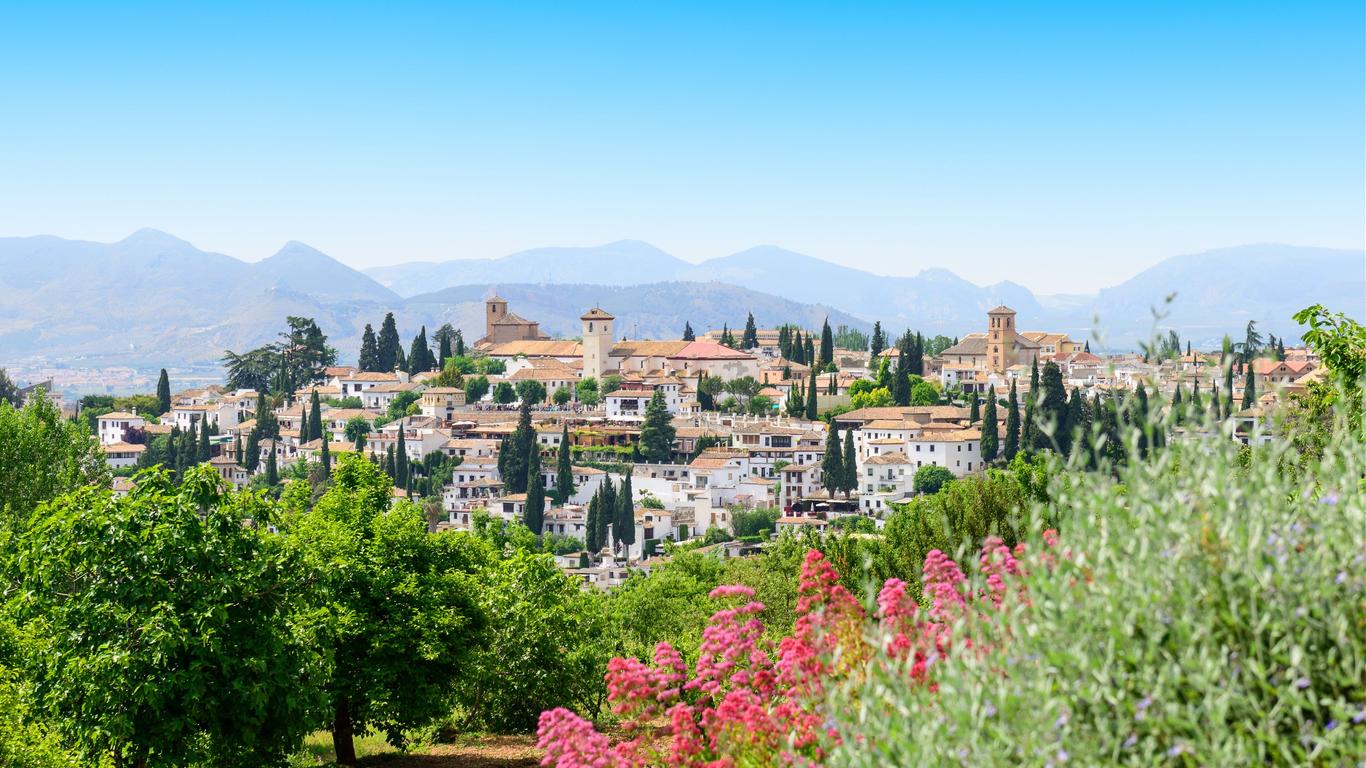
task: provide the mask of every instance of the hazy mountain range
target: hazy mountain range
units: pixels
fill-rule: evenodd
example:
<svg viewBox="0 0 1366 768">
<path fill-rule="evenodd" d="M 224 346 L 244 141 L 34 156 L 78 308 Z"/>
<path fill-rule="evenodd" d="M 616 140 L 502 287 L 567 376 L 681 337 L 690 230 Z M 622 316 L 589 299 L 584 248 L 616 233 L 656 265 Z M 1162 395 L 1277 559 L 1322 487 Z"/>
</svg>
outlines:
<svg viewBox="0 0 1366 768">
<path fill-rule="evenodd" d="M 539 321 L 553 335 L 576 336 L 580 312 L 597 304 L 616 314 L 620 333 L 643 337 L 676 337 L 687 320 L 700 332 L 727 323 L 736 328 L 751 310 L 762 327 L 790 321 L 818 328 L 822 319 L 865 329 L 877 318 L 892 331 L 910 327 L 932 334 L 960 335 L 981 328 L 985 310 L 1002 302 L 1018 310 L 1021 329 L 1050 329 L 1085 336 L 1097 315 L 1109 345 L 1128 348 L 1154 328 L 1151 309 L 1173 292 L 1177 294 L 1161 327 L 1175 327 L 1198 345 L 1214 345 L 1225 332 L 1237 335 L 1250 318 L 1277 335 L 1296 335 L 1291 313 L 1315 302 L 1360 315 L 1366 293 L 1366 257 L 1362 252 L 1257 244 L 1171 258 L 1095 295 L 1039 296 L 1012 282 L 980 287 L 944 269 L 927 270 L 913 277 L 884 277 L 767 245 L 693 265 L 639 241 L 622 241 L 592 248 L 544 248 L 493 259 L 404 264 L 357 271 L 304 244 L 292 241 L 271 257 L 253 264 L 202 250 L 163 232 L 144 229 L 121 241 L 107 244 L 51 237 L 0 238 L 0 362 L 39 358 L 72 364 L 147 367 L 215 362 L 225 349 L 243 350 L 273 338 L 289 314 L 315 317 L 347 360 L 353 358 L 364 323 L 378 324 L 387 310 L 395 312 L 405 342 L 424 323 L 430 331 L 445 321 L 460 327 L 471 342 L 483 333 L 482 298 L 493 289 L 511 301 L 513 312 Z"/>
</svg>

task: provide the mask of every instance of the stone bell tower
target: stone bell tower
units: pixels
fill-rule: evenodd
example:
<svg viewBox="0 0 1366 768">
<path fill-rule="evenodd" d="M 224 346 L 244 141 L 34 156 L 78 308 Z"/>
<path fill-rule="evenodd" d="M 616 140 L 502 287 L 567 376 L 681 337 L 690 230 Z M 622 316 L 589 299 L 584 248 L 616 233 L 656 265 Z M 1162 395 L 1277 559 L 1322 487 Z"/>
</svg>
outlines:
<svg viewBox="0 0 1366 768">
<path fill-rule="evenodd" d="M 581 316 L 582 323 L 583 377 L 593 377 L 601 383 L 602 377 L 611 370 L 610 354 L 613 344 L 612 326 L 614 317 L 600 308 L 593 308 Z"/>
<path fill-rule="evenodd" d="M 1015 327 L 1016 311 L 1004 306 L 1000 306 L 988 311 L 987 370 L 1003 375 L 1008 367 L 1014 364 L 1012 351 L 1016 340 L 1016 331 Z"/>
</svg>

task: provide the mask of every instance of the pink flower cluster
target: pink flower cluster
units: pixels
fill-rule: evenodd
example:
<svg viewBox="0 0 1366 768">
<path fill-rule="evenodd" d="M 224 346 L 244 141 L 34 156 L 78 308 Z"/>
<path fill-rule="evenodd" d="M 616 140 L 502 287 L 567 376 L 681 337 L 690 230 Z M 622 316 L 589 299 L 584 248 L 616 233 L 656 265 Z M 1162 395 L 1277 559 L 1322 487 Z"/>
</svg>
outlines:
<svg viewBox="0 0 1366 768">
<path fill-rule="evenodd" d="M 841 741 L 822 709 L 822 694 L 831 684 L 863 673 L 869 662 L 910 663 L 909 676 L 934 688 L 929 666 L 955 649 L 951 630 L 960 619 L 986 616 L 1012 596 L 1008 583 L 1022 572 L 1023 545 L 1011 550 L 994 537 L 982 549 L 978 565 L 987 585 L 980 595 L 971 595 L 965 575 L 955 561 L 936 549 L 925 557 L 922 594 L 929 608 L 922 610 L 899 579 L 888 579 L 877 597 L 878 621 L 872 624 L 856 598 L 839 583 L 838 575 L 820 551 L 809 550 L 803 564 L 795 629 L 774 648 L 757 616 L 765 609 L 748 586 L 718 586 L 709 597 L 730 603 L 712 616 L 691 671 L 678 652 L 665 641 L 657 646 L 652 665 L 633 659 L 613 658 L 606 674 L 609 702 L 630 738 L 614 743 L 577 714 L 562 708 L 541 714 L 537 744 L 546 751 L 541 765 L 562 768 L 638 768 L 652 764 L 683 768 L 721 768 L 743 764 L 819 765 L 829 747 Z M 1056 533 L 1045 533 L 1048 549 L 1056 544 Z M 1024 600 L 1022 586 L 1013 595 Z"/>
</svg>

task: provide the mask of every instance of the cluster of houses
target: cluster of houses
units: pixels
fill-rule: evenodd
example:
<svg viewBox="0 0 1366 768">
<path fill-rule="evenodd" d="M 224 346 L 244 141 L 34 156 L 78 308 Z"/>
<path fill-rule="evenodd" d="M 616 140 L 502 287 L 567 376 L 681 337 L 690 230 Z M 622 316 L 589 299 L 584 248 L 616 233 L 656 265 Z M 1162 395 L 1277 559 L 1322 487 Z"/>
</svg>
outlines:
<svg viewBox="0 0 1366 768">
<path fill-rule="evenodd" d="M 958 405 L 869 407 L 843 412 L 831 420 L 841 435 L 852 430 L 858 480 L 853 491 L 830 494 L 824 487 L 822 469 L 828 424 L 781 411 L 788 393 L 810 381 L 810 367 L 781 358 L 775 332 L 760 331 L 755 349 L 735 350 L 706 337 L 693 341 L 616 339 L 612 315 L 596 307 L 583 315 L 581 340 L 548 339 L 535 323 L 509 312 L 505 299 L 487 299 L 486 335 L 475 344 L 476 353 L 504 362 L 506 370 L 491 382 L 535 380 L 545 384 L 547 402 L 532 404 L 546 493 L 556 493 L 556 458 L 563 449 L 571 451 L 575 490 L 562 505 L 546 499 L 543 532 L 586 541 L 589 501 L 611 472 L 631 472 L 635 506 L 635 543 L 619 550 L 562 554 L 560 565 L 601 589 L 620 583 L 633 567 L 650 567 L 664 541 L 685 542 L 705 536 L 712 529 L 728 530 L 737 509 L 777 508 L 779 530 L 823 529 L 841 516 L 864 516 L 879 526 L 895 505 L 914 497 L 916 472 L 924 466 L 939 466 L 959 477 L 982 471 L 981 424 L 970 422 L 970 407 Z M 410 462 L 420 462 L 436 451 L 460 461 L 442 490 L 433 528 L 469 529 L 479 514 L 520 522 L 528 502 L 525 494 L 507 493 L 498 466 L 498 447 L 516 429 L 517 411 L 488 402 L 467 403 L 463 389 L 434 385 L 435 374 L 367 372 L 341 366 L 327 369 L 325 380 L 300 390 L 274 413 L 281 436 L 260 442 L 257 463 L 236 455 L 255 426 L 258 393 L 210 387 L 178 393 L 161 418 L 115 411 L 97 418 L 97 436 L 111 467 L 134 466 L 155 435 L 213 425 L 211 464 L 228 483 L 244 488 L 272 453 L 281 472 L 295 462 L 320 460 L 324 440 L 332 456 L 356 450 L 346 426 L 359 418 L 373 425 L 360 450 L 378 458 L 402 446 Z M 1016 332 L 1014 311 L 1001 306 L 987 313 L 987 331 L 969 335 L 923 363 L 926 374 L 947 389 L 1004 397 L 1012 384 L 1027 389 L 1034 363 L 1057 362 L 1068 388 L 1107 389 L 1210 387 L 1222 376 L 1217 357 L 1196 354 L 1151 364 L 1134 355 L 1100 358 L 1064 334 Z M 1277 397 L 1315 376 L 1316 363 L 1304 350 L 1288 350 L 1285 361 L 1255 361 L 1249 373 L 1260 384 L 1258 404 L 1235 414 L 1250 435 Z M 706 378 L 731 379 L 753 377 L 775 407 L 770 415 L 740 415 L 701 409 L 698 397 Z M 646 404 L 660 391 L 676 431 L 671 458 L 666 462 L 621 464 L 640 437 Z M 874 375 L 879 363 L 865 351 L 839 350 L 840 370 L 819 375 L 822 408 L 850 403 L 849 386 Z M 550 405 L 554 392 L 564 389 L 577 399 L 580 382 L 589 378 L 614 384 L 595 404 Z M 314 392 L 321 399 L 322 439 L 303 440 L 299 431 Z M 388 421 L 390 403 L 407 391 L 416 397 L 413 411 Z M 718 548 L 737 555 L 753 543 L 732 543 Z"/>
</svg>

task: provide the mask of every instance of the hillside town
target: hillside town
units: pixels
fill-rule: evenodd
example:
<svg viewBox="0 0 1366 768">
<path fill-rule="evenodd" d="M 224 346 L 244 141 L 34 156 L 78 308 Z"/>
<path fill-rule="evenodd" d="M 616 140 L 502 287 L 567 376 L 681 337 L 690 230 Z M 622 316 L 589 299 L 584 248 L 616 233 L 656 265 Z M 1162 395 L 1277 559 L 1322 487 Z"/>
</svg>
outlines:
<svg viewBox="0 0 1366 768">
<path fill-rule="evenodd" d="M 1268 419 L 1285 397 L 1322 375 L 1315 354 L 1270 338 L 1247 364 L 1234 363 L 1234 346 L 1212 353 L 1184 349 L 1175 334 L 1146 352 L 1098 357 L 1085 340 L 1046 331 L 1018 331 L 1015 311 L 1002 305 L 986 312 L 982 330 L 954 339 L 929 340 L 908 332 L 893 340 L 876 325 L 871 337 L 844 329 L 756 328 L 751 315 L 739 337 L 728 327 L 698 335 L 688 326 L 678 340 L 633 340 L 618 333 L 613 314 L 598 306 L 585 310 L 577 339 L 553 339 L 495 295 L 487 298 L 484 335 L 467 347 L 459 333 L 444 329 L 434 352 L 423 328 L 405 356 L 390 315 L 377 337 L 369 327 L 357 366 L 327 361 L 283 388 L 275 375 L 243 388 L 246 355 L 229 361 L 229 384 L 171 393 L 163 373 L 160 407 L 86 413 L 123 493 L 138 468 L 206 463 L 233 487 L 276 487 L 330 468 L 343 454 L 359 454 L 381 466 L 394 481 L 393 497 L 421 504 L 431 530 L 524 526 L 552 542 L 558 565 L 588 587 L 608 589 L 668 558 L 673 547 L 707 548 L 724 557 L 744 556 L 783 531 L 877 530 L 899 504 L 1013 458 L 1027 434 L 1041 373 L 1060 381 L 1064 406 L 1088 413 L 1104 400 L 1159 397 L 1171 407 L 1210 409 L 1235 423 L 1233 435 L 1245 442 L 1267 435 Z M 301 346 L 321 346 L 321 331 L 303 318 L 290 318 Z M 1205 438 L 1176 423 L 1167 439 Z M 763 519 L 756 533 L 736 521 Z"/>
</svg>

